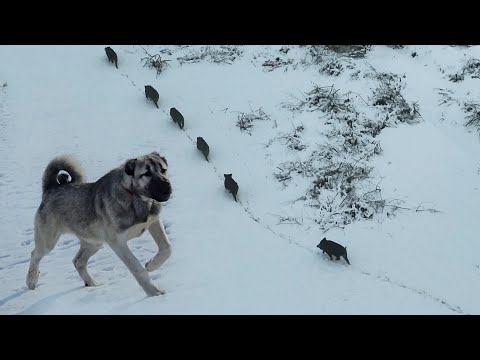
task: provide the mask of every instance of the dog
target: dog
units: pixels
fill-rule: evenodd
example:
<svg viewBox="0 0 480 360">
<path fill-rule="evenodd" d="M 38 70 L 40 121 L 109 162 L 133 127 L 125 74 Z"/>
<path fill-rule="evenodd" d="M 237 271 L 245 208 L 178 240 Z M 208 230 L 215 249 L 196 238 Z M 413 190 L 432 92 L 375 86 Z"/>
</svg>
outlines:
<svg viewBox="0 0 480 360">
<path fill-rule="evenodd" d="M 347 256 L 347 252 L 346 248 L 339 244 L 333 241 L 329 240 L 328 240 L 324 237 L 321 241 L 317 246 L 319 248 L 324 252 L 322 253 L 326 253 L 330 256 L 331 260 L 333 260 L 332 255 L 336 257 L 336 260 L 340 260 L 340 257 L 343 257 L 350 266 L 350 264 Z"/>
<path fill-rule="evenodd" d="M 114 50 L 110 47 L 105 47 L 105 51 L 107 55 L 109 62 L 113 62 L 118 70 L 118 59 L 117 55 Z"/>
<path fill-rule="evenodd" d="M 182 114 L 175 108 L 171 108 L 170 110 L 170 114 L 174 122 L 178 124 L 181 130 L 184 126 L 184 118 Z"/>
<path fill-rule="evenodd" d="M 151 99 L 155 104 L 158 109 L 158 104 L 159 96 L 158 92 L 150 85 L 146 85 L 145 88 L 145 94 L 147 99 Z"/>
<path fill-rule="evenodd" d="M 224 185 L 227 190 L 232 194 L 236 202 L 237 202 L 237 195 L 239 187 L 238 185 L 232 177 L 232 174 L 224 174 Z"/>
<path fill-rule="evenodd" d="M 196 146 L 197 144 L 197 149 L 201 151 L 205 158 L 207 162 L 209 162 L 208 158 L 209 152 L 209 147 L 205 140 L 204 141 L 203 137 L 197 137 L 197 141 Z"/>
<path fill-rule="evenodd" d="M 168 177 L 167 160 L 156 151 L 138 158 L 130 159 L 120 166 L 112 170 L 95 182 L 87 183 L 81 165 L 74 159 L 65 155 L 54 158 L 47 166 L 44 172 L 42 182 L 42 201 L 35 215 L 34 226 L 35 247 L 31 254 L 30 264 L 26 280 L 28 288 L 32 290 L 36 288 L 39 276 L 39 266 L 41 259 L 53 250 L 61 234 L 70 233 L 76 235 L 80 240 L 80 249 L 72 261 L 86 287 L 99 285 L 91 276 L 87 269 L 87 262 L 102 246 L 106 242 L 127 267 L 148 296 L 162 295 L 166 292 L 153 283 L 148 273 L 159 268 L 171 255 L 171 245 L 159 216 L 163 202 L 168 200 L 173 190 Z M 140 236 L 147 228 L 158 247 L 158 252 L 143 266 L 127 246 L 127 241 Z M 69 177 L 58 174 L 62 171 L 68 173 Z"/>
</svg>

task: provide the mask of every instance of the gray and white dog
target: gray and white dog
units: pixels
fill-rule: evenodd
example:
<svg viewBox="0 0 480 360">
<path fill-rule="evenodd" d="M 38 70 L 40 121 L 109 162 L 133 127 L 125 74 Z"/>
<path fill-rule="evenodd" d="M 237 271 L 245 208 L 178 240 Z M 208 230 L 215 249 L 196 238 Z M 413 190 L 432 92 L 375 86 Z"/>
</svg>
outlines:
<svg viewBox="0 0 480 360">
<path fill-rule="evenodd" d="M 26 282 L 29 289 L 35 289 L 39 276 L 39 264 L 42 258 L 54 248 L 60 236 L 66 233 L 72 233 L 80 239 L 80 249 L 72 261 L 86 287 L 98 285 L 87 270 L 87 262 L 102 246 L 106 242 L 131 272 L 148 296 L 165 294 L 165 291 L 152 282 L 148 272 L 158 269 L 171 255 L 171 246 L 160 218 L 161 203 L 169 200 L 172 190 L 167 171 L 167 160 L 156 151 L 146 155 L 126 161 L 123 165 L 111 171 L 93 183 L 86 183 L 83 171 L 79 163 L 71 157 L 65 155 L 54 158 L 46 167 L 43 177 L 43 192 L 42 201 L 35 215 L 35 247 L 31 254 L 31 260 Z M 158 253 L 143 266 L 127 246 L 127 241 L 140 236 L 147 228 L 158 246 Z M 70 176 L 65 176 L 66 171 Z"/>
</svg>

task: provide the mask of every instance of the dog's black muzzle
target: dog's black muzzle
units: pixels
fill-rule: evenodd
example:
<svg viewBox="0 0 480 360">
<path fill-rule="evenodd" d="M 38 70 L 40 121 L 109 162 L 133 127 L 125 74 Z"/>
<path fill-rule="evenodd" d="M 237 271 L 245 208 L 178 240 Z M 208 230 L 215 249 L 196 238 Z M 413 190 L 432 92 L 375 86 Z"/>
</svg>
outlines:
<svg viewBox="0 0 480 360">
<path fill-rule="evenodd" d="M 150 181 L 149 190 L 153 199 L 160 202 L 164 202 L 168 200 L 172 192 L 172 188 L 169 179 L 154 178 Z"/>
</svg>

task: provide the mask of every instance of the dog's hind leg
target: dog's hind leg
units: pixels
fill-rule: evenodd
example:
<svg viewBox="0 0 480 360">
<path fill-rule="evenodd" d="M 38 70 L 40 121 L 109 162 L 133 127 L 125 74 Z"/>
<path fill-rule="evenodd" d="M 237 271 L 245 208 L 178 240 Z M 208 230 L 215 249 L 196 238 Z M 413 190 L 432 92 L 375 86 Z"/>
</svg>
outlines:
<svg viewBox="0 0 480 360">
<path fill-rule="evenodd" d="M 27 287 L 31 290 L 35 289 L 38 283 L 39 273 L 39 266 L 41 259 L 45 256 L 50 253 L 55 246 L 61 234 L 59 231 L 52 230 L 52 232 L 47 229 L 41 228 L 41 226 L 36 224 L 34 236 L 35 240 L 35 247 L 31 254 L 31 259 L 29 268 L 26 280 Z"/>
<path fill-rule="evenodd" d="M 146 269 L 142 266 L 140 262 L 131 251 L 128 247 L 125 239 L 121 237 L 120 239 L 116 238 L 112 239 L 113 238 L 107 239 L 107 242 L 112 249 L 121 260 L 127 267 L 132 274 L 136 279 L 139 284 L 144 290 L 148 296 L 152 296 L 161 295 L 165 294 L 166 292 L 155 285 L 152 281 Z"/>
<path fill-rule="evenodd" d="M 171 245 L 164 228 L 164 224 L 159 220 L 152 223 L 148 229 L 153 238 L 158 246 L 158 251 L 156 255 L 146 263 L 145 267 L 147 271 L 151 272 L 159 268 L 170 256 L 172 252 Z"/>
<path fill-rule="evenodd" d="M 101 285 L 92 278 L 88 272 L 87 268 L 87 264 L 90 257 L 94 255 L 103 245 L 97 245 L 89 243 L 83 240 L 80 240 L 80 248 L 73 260 L 73 263 L 77 271 L 87 287 L 90 286 L 96 286 Z"/>
</svg>

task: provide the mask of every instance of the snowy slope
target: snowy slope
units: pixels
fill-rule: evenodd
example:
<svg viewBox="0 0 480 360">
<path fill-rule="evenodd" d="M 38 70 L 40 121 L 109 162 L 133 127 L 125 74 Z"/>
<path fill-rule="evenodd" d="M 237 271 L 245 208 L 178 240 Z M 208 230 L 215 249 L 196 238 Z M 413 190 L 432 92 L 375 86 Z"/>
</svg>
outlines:
<svg viewBox="0 0 480 360">
<path fill-rule="evenodd" d="M 408 46 L 400 50 L 375 45 L 365 58 L 354 60 L 339 77 L 319 72 L 317 66 L 291 66 L 265 73 L 261 63 L 278 55 L 280 46 L 249 46 L 230 64 L 218 64 L 207 61 L 180 64 L 175 58 L 186 55 L 190 47 L 145 47 L 151 54 L 165 48 L 171 49 L 169 67 L 157 77 L 154 70 L 143 66 L 144 49 L 136 46 L 112 46 L 119 56 L 119 70 L 107 61 L 103 46 L 0 46 L 0 87 L 0 122 L 0 195 L 4 203 L 0 210 L 0 314 L 476 314 L 480 313 L 480 247 L 475 233 L 480 195 L 480 153 L 477 133 L 464 127 L 465 115 L 458 106 L 439 105 L 438 88 L 451 89 L 456 97 L 478 99 L 477 78 L 452 83 L 445 74 L 456 72 L 469 57 L 480 58 L 480 47 Z M 27 292 L 25 278 L 33 245 L 33 218 L 41 198 L 41 177 L 48 161 L 57 154 L 71 153 L 81 162 L 91 182 L 129 158 L 157 150 L 168 158 L 173 193 L 162 214 L 174 251 L 163 267 L 150 275 L 168 294 L 148 299 L 131 274 L 107 246 L 90 259 L 90 272 L 103 286 L 86 289 L 71 262 L 78 248 L 78 240 L 69 234 L 61 238 L 52 253 L 41 261 L 39 288 Z M 394 216 L 386 216 L 387 210 L 374 214 L 373 219 L 322 228 L 316 221 L 323 215 L 303 201 L 291 202 L 304 195 L 313 178 L 296 174 L 285 188 L 273 176 L 282 162 L 298 158 L 304 162 L 333 126 L 319 111 L 290 111 L 282 105 L 312 88 L 312 82 L 357 93 L 367 101 L 374 83 L 371 77 L 362 77 L 373 69 L 403 75 L 403 94 L 408 101 L 418 101 L 421 117 L 419 124 L 401 124 L 383 129 L 377 138 L 384 152 L 368 160 L 373 169 L 370 184 L 380 184 L 383 198 L 403 201 Z M 347 246 L 351 266 L 330 259 L 315 247 L 324 236 Z M 149 234 L 128 243 L 143 264 L 157 251 Z M 251 135 L 235 126 L 239 115 L 261 108 L 270 119 L 254 122 Z M 306 150 L 296 152 L 277 139 L 301 124 L 305 127 L 300 139 Z M 240 186 L 238 204 L 223 187 L 223 173 L 231 173 Z M 143 87 L 150 84 L 160 92 L 159 109 L 145 99 Z M 196 136 L 203 136 L 210 146 L 210 164 L 195 147 Z M 171 107 L 179 109 L 186 119 L 184 132 L 168 116 Z M 293 46 L 286 58 L 301 58 L 303 49 Z M 379 116 L 370 105 L 361 110 L 371 118 Z M 281 217 L 295 219 L 292 224 L 278 222 Z M 352 80 L 355 70 L 361 74 Z"/>
</svg>

